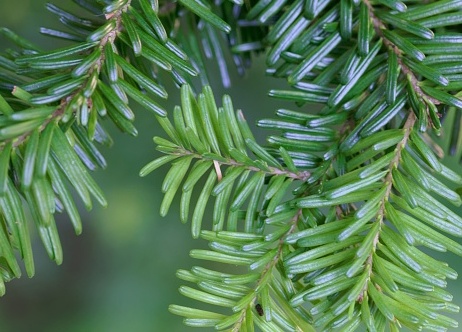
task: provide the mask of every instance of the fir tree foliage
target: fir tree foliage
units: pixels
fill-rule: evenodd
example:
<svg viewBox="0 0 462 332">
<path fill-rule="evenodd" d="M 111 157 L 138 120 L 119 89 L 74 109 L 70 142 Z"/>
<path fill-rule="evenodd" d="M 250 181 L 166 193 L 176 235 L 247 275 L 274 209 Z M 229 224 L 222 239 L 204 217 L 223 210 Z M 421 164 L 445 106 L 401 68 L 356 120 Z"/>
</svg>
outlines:
<svg viewBox="0 0 462 332">
<path fill-rule="evenodd" d="M 60 265 L 63 256 L 54 215 L 66 210 L 77 234 L 83 229 L 74 199 L 77 195 L 89 210 L 94 201 L 106 206 L 104 195 L 88 171 L 107 166 L 97 146 L 113 144 L 105 129 L 108 120 L 125 132 L 135 136 L 133 101 L 156 117 L 164 131 L 153 139 L 162 154 L 139 172 L 143 177 L 163 165 L 171 167 L 162 183 L 161 215 L 166 215 L 176 194 L 180 196 L 180 220 L 191 223 L 192 236 L 209 242 L 209 250 L 195 249 L 190 254 L 195 259 L 217 263 L 212 271 L 206 263 L 176 273 L 185 283 L 179 293 L 201 303 L 195 308 L 172 304 L 169 311 L 183 317 L 187 326 L 233 331 L 352 331 L 363 328 L 372 331 L 397 331 L 401 329 L 444 331 L 458 326 L 446 313 L 459 311 L 446 289 L 447 281 L 458 277 L 454 269 L 432 257 L 427 248 L 462 255 L 462 247 L 452 237 L 462 237 L 462 218 L 450 209 L 461 204 L 462 174 L 441 162 L 444 150 L 434 137 L 449 134 L 449 154 L 460 153 L 462 61 L 462 1 L 328 0 L 223 1 L 183 0 L 176 2 L 149 0 L 73 0 L 88 13 L 81 17 L 50 3 L 46 6 L 63 23 L 63 30 L 41 28 L 41 33 L 68 41 L 67 47 L 46 51 L 3 27 L 0 32 L 17 45 L 14 49 L 1 50 L 0 61 L 0 291 L 5 292 L 4 282 L 20 276 L 19 256 L 29 277 L 35 273 L 29 231 L 29 214 L 51 259 Z M 288 101 L 288 108 L 276 110 L 276 116 L 258 120 L 258 126 L 272 130 L 264 146 L 257 142 L 241 110 L 235 110 L 230 96 L 224 95 L 218 104 L 207 76 L 206 61 L 213 58 L 225 87 L 230 85 L 227 57 L 232 59 L 238 72 L 243 74 L 256 54 L 265 55 L 268 76 L 286 80 L 287 90 L 270 90 L 269 96 Z M 181 104 L 168 113 L 161 105 L 168 95 L 163 83 L 170 79 L 180 88 L 168 93 L 181 95 Z M 204 217 L 208 206 L 212 208 L 212 218 Z"/>
</svg>

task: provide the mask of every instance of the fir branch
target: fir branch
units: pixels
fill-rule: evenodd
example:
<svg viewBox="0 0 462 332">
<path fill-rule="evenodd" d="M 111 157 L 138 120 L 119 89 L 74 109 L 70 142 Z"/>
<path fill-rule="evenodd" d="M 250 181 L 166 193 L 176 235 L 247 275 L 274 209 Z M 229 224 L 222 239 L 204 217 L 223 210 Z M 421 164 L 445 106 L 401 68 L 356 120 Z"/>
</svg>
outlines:
<svg viewBox="0 0 462 332">
<path fill-rule="evenodd" d="M 158 144 L 157 149 L 167 155 L 154 160 L 141 170 L 140 174 L 144 176 L 166 163 L 175 160 L 164 183 L 165 196 L 161 206 L 161 215 L 166 213 L 184 176 L 186 179 L 183 186 L 182 202 L 182 220 L 186 221 L 191 193 L 195 185 L 203 174 L 214 165 L 216 175 L 210 181 L 210 190 L 203 191 L 204 196 L 200 198 L 204 207 L 207 202 L 210 194 L 217 196 L 217 202 L 221 202 L 219 198 L 225 194 L 225 202 L 231 198 L 231 210 L 235 211 L 240 208 L 247 199 L 253 195 L 261 195 L 258 191 L 262 191 L 262 182 L 265 177 L 287 179 L 287 184 L 294 180 L 305 181 L 310 177 L 310 172 L 292 167 L 285 168 L 267 151 L 256 143 L 241 112 L 234 112 L 229 96 L 223 96 L 223 109 L 216 106 L 212 92 L 209 87 L 205 87 L 202 93 L 194 97 L 190 86 L 183 86 L 181 90 L 182 94 L 182 108 L 176 107 L 174 111 L 174 125 L 167 119 L 162 120 L 161 124 L 169 136 L 170 141 L 156 136 L 153 140 Z M 194 212 L 192 223 L 193 237 L 200 236 L 201 223 L 197 216 L 202 216 L 203 212 L 202 207 Z M 286 164 L 293 165 L 293 161 L 288 154 L 283 159 Z M 247 149 L 252 151 L 259 159 L 253 160 L 248 156 Z M 193 158 L 198 160 L 193 166 L 186 178 L 186 172 L 190 166 Z M 237 186 L 235 193 L 230 197 L 229 191 L 235 182 Z M 214 224 L 223 225 L 223 212 L 220 221 L 214 217 Z M 226 165 L 227 169 L 222 179 L 221 165 Z M 249 176 L 250 172 L 255 173 L 247 183 L 242 182 Z M 278 194 L 280 200 L 286 188 Z M 254 210 L 250 215 L 252 223 Z M 215 210 L 225 208 L 221 206 Z"/>
<path fill-rule="evenodd" d="M 0 95 L 0 222 L 1 272 L 0 293 L 4 291 L 3 281 L 21 275 L 14 253 L 17 247 L 29 275 L 35 273 L 22 200 L 29 208 L 48 254 L 58 265 L 63 258 L 53 214 L 57 210 L 66 209 L 77 233 L 81 231 L 80 218 L 68 186 L 72 186 L 88 209 L 92 206 L 91 196 L 105 206 L 105 198 L 86 170 L 107 165 L 93 142 L 108 144 L 110 140 L 99 121 L 108 115 L 121 130 L 136 135 L 130 101 L 135 101 L 154 114 L 168 137 L 153 139 L 162 155 L 144 167 L 140 173 L 143 177 L 164 164 L 172 164 L 162 184 L 161 216 L 167 213 L 177 192 L 181 192 L 180 221 L 191 221 L 191 236 L 209 241 L 209 250 L 191 250 L 192 258 L 247 268 L 244 274 L 225 273 L 198 267 L 176 273 L 183 280 L 195 283 L 199 289 L 182 285 L 180 293 L 200 302 L 232 309 L 231 315 L 172 305 L 169 310 L 185 318 L 185 325 L 252 332 L 255 325 L 265 331 L 323 329 L 353 331 L 362 324 L 371 331 L 396 330 L 400 328 L 443 330 L 458 326 L 454 320 L 439 313 L 439 309 L 457 310 L 445 288 L 446 280 L 458 277 L 454 270 L 423 252 L 418 246 L 462 255 L 462 246 L 444 234 L 462 237 L 462 218 L 445 205 L 462 205 L 461 193 L 451 186 L 462 186 L 462 177 L 441 162 L 442 150 L 430 137 L 429 123 L 439 134 L 443 109 L 457 113 L 450 144 L 453 153 L 457 149 L 462 103 L 460 95 L 462 37 L 451 26 L 462 24 L 459 1 L 447 0 L 405 4 L 400 1 L 244 1 L 213 2 L 198 0 L 181 0 L 176 4 L 142 1 L 78 2 L 97 16 L 103 13 L 106 21 L 80 18 L 53 5 L 47 6 L 73 33 L 43 28 L 42 33 L 72 41 L 72 45 L 49 53 L 5 29 L 0 30 L 20 47 L 0 57 L 0 88 L 15 86 L 13 92 Z M 261 119 L 257 125 L 277 131 L 267 138 L 268 146 L 258 145 L 240 110 L 235 111 L 230 97 L 225 95 L 219 108 L 209 85 L 195 95 L 193 77 L 198 74 L 203 85 L 208 84 L 206 58 L 215 58 L 224 86 L 230 85 L 226 51 L 230 53 L 241 74 L 251 62 L 252 55 L 267 50 L 268 74 L 286 79 L 292 90 L 270 90 L 270 96 L 295 102 L 299 110 L 279 109 L 276 119 Z M 165 70 L 181 89 L 181 106 L 174 107 L 172 123 L 155 98 L 168 98 L 158 78 L 158 69 Z M 211 224 L 205 224 L 206 205 L 214 198 Z M 316 115 L 306 102 L 324 106 Z M 198 200 L 193 202 L 192 193 L 200 186 Z"/>
<path fill-rule="evenodd" d="M 300 218 L 302 214 L 302 210 L 299 208 L 295 215 L 289 223 L 290 227 L 288 231 L 280 237 L 278 243 L 276 251 L 273 258 L 269 261 L 260 273 L 260 278 L 256 282 L 254 289 L 255 290 L 259 289 L 260 290 L 264 287 L 269 287 L 266 285 L 269 281 L 271 277 L 267 275 L 273 275 L 275 266 L 282 261 L 283 249 L 284 249 L 286 237 L 291 234 L 295 231 Z M 242 324 L 244 323 L 246 318 L 246 314 L 249 308 L 253 307 L 256 303 L 259 294 L 255 291 L 254 297 L 250 298 L 247 306 L 242 309 L 240 313 L 240 318 L 236 322 L 232 328 L 232 332 L 237 332 L 241 331 Z"/>
<path fill-rule="evenodd" d="M 55 122 L 59 122 L 66 112 L 66 109 L 71 101 L 77 96 L 81 94 L 86 85 L 88 85 L 91 75 L 99 75 L 104 62 L 105 55 L 103 51 L 104 47 L 108 44 L 113 44 L 116 38 L 117 33 L 123 29 L 122 23 L 122 13 L 126 12 L 132 1 L 128 0 L 126 4 L 114 11 L 105 14 L 107 21 L 106 25 L 111 28 L 109 30 L 105 29 L 103 37 L 98 40 L 95 40 L 97 43 L 94 48 L 99 50 L 99 56 L 91 62 L 95 65 L 91 65 L 85 73 L 88 78 L 82 81 L 79 87 L 76 88 L 74 92 L 62 98 L 59 105 L 56 109 L 38 128 L 39 132 L 41 132 L 46 128 L 49 123 Z M 0 151 L 9 141 L 13 141 L 13 147 L 17 147 L 24 143 L 32 133 L 33 129 L 17 137 L 13 137 L 8 140 L 4 140 L 0 146 Z M 15 86 L 12 92 L 13 95 L 26 92 L 18 91 L 21 87 Z M 92 108 L 91 99 L 87 101 L 89 110 Z M 75 107 L 71 113 L 77 113 L 78 107 Z M 67 117 L 72 117 L 74 114 L 66 114 Z M 112 27 L 108 22 L 113 22 L 115 23 Z M 27 95 L 28 99 L 29 99 L 33 96 Z"/>
<path fill-rule="evenodd" d="M 422 98 L 424 98 L 432 102 L 433 104 L 438 105 L 442 102 L 424 93 L 420 87 L 420 82 L 414 72 L 407 64 L 403 62 L 403 52 L 400 48 L 384 35 L 383 30 L 387 29 L 387 25 L 378 18 L 375 14 L 375 10 L 373 6 L 369 0 L 363 0 L 364 4 L 367 6 L 370 18 L 371 18 L 375 32 L 383 41 L 386 47 L 397 55 L 399 65 L 404 74 L 408 76 L 411 83 L 412 87 L 417 94 Z"/>
<path fill-rule="evenodd" d="M 367 293 L 368 285 L 371 281 L 371 277 L 373 264 L 373 255 L 376 251 L 379 240 L 382 227 L 384 223 L 385 209 L 385 203 L 389 200 L 393 187 L 393 179 L 392 170 L 397 169 L 401 158 L 402 150 L 406 148 L 410 133 L 413 130 L 416 118 L 413 112 L 411 110 L 403 127 L 404 135 L 401 141 L 397 145 L 395 151 L 395 155 L 390 163 L 386 177 L 384 181 L 386 186 L 386 190 L 380 203 L 380 207 L 377 214 L 374 218 L 380 224 L 374 237 L 370 255 L 366 258 L 365 270 L 367 271 L 367 275 L 364 286 L 362 289 L 360 297 L 358 298 L 358 302 L 361 303 Z"/>
</svg>

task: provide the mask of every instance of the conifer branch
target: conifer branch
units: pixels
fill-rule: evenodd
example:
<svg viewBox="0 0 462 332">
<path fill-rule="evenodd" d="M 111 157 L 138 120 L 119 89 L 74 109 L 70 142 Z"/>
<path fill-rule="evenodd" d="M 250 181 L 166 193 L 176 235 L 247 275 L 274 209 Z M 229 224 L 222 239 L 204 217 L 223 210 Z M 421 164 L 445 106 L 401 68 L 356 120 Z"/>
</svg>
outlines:
<svg viewBox="0 0 462 332">
<path fill-rule="evenodd" d="M 411 329 L 448 330 L 458 323 L 438 310 L 458 311 L 445 289 L 448 279 L 456 279 L 457 272 L 419 247 L 462 254 L 462 246 L 451 237 L 462 237 L 462 218 L 447 206 L 461 206 L 462 176 L 442 162 L 443 149 L 432 139 L 432 132 L 444 135 L 442 113 L 455 113 L 450 152 L 457 153 L 461 122 L 462 37 L 456 30 L 462 22 L 459 0 L 436 0 L 421 2 L 381 1 L 239 1 L 181 0 L 175 4 L 146 0 L 116 1 L 78 0 L 78 4 L 93 14 L 92 19 L 82 18 L 51 4 L 46 6 L 71 32 L 42 28 L 42 33 L 71 41 L 69 46 L 46 52 L 7 29 L 0 29 L 19 49 L 0 54 L 0 261 L 0 293 L 4 292 L 3 282 L 20 276 L 16 250 L 31 277 L 35 273 L 25 211 L 28 207 L 49 257 L 60 265 L 63 255 L 53 213 L 66 210 L 77 234 L 83 229 L 71 188 L 90 210 L 94 200 L 106 206 L 105 197 L 87 171 L 107 165 L 96 144 L 111 144 L 101 120 L 108 117 L 123 131 L 135 136 L 133 100 L 154 115 L 166 135 L 155 134 L 154 141 L 161 154 L 139 171 L 142 177 L 162 166 L 170 167 L 161 185 L 164 195 L 159 214 L 166 215 L 176 195 L 180 195 L 180 221 L 190 221 L 192 237 L 208 241 L 209 249 L 192 249 L 191 258 L 228 265 L 227 273 L 198 266 L 177 272 L 179 278 L 197 287 L 180 286 L 180 294 L 205 304 L 224 309 L 217 312 L 175 305 L 168 309 L 184 318 L 186 326 L 248 332 L 257 327 L 264 331 L 354 330 L 364 328 L 373 331 Z M 224 87 L 231 85 L 227 57 L 231 57 L 241 75 L 259 52 L 266 52 L 267 74 L 284 79 L 291 88 L 270 91 L 269 96 L 296 103 L 298 109 L 277 109 L 275 118 L 260 119 L 257 126 L 273 130 L 265 145 L 258 144 L 241 111 L 235 110 L 230 96 L 224 95 L 219 106 L 208 83 L 206 59 L 214 58 Z M 181 103 L 169 115 L 159 102 L 169 96 L 160 79 L 163 70 L 180 89 Z M 211 218 L 206 218 L 207 205 L 213 205 Z M 192 87 L 197 87 L 196 75 L 203 88 L 198 93 Z M 320 112 L 312 110 L 311 104 L 321 105 Z"/>
<path fill-rule="evenodd" d="M 369 0 L 363 0 L 368 9 L 373 25 L 375 31 L 378 36 L 383 40 L 384 44 L 390 51 L 394 52 L 397 56 L 399 65 L 404 74 L 408 76 L 413 89 L 417 93 L 419 97 L 424 98 L 430 101 L 436 105 L 440 105 L 440 101 L 424 93 L 420 87 L 420 82 L 417 77 L 413 71 L 403 60 L 404 55 L 402 50 L 388 38 L 384 35 L 383 30 L 388 28 L 387 27 L 386 23 L 382 22 L 379 17 L 376 16 L 374 7 Z"/>
<path fill-rule="evenodd" d="M 367 299 L 367 294 L 368 285 L 371 281 L 372 270 L 374 262 L 373 261 L 373 254 L 376 252 L 381 230 L 384 223 L 385 209 L 385 203 L 389 201 L 393 186 L 393 179 L 392 170 L 398 168 L 401 157 L 402 150 L 406 148 L 410 133 L 413 130 L 416 119 L 414 114 L 411 110 L 403 127 L 404 135 L 401 141 L 397 145 L 395 149 L 395 155 L 390 163 L 386 177 L 384 181 L 386 186 L 386 190 L 380 203 L 380 207 L 377 214 L 374 218 L 380 224 L 374 237 L 370 255 L 367 257 L 365 267 L 367 273 L 367 277 L 363 288 L 357 301 L 360 302 L 366 297 Z"/>
<path fill-rule="evenodd" d="M 291 234 L 296 230 L 298 222 L 302 214 L 302 210 L 300 208 L 294 216 L 289 224 L 290 226 L 289 230 L 279 239 L 277 247 L 273 257 L 266 265 L 260 273 L 260 277 L 257 281 L 253 290 L 260 290 L 264 287 L 268 287 L 267 285 L 271 278 L 269 275 L 275 274 L 273 270 L 277 264 L 281 262 L 286 237 Z M 232 331 L 237 332 L 241 331 L 242 324 L 244 323 L 246 318 L 246 314 L 249 308 L 253 307 L 256 303 L 259 294 L 255 291 L 255 295 L 248 300 L 248 305 L 241 310 L 240 317 L 233 326 Z"/>
</svg>

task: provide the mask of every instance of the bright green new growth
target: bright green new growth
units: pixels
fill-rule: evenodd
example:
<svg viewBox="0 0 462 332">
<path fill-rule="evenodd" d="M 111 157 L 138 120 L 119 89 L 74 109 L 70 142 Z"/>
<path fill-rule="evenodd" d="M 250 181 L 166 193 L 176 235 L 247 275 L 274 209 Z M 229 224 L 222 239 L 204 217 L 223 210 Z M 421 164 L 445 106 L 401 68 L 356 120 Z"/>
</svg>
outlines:
<svg viewBox="0 0 462 332">
<path fill-rule="evenodd" d="M 46 52 L 4 27 L 0 32 L 18 46 L 0 53 L 0 292 L 5 293 L 4 282 L 20 276 L 18 253 L 29 276 L 35 274 L 27 216 L 29 211 L 50 258 L 60 265 L 63 256 L 54 218 L 55 212 L 66 211 L 78 235 L 83 229 L 73 196 L 74 191 L 90 210 L 94 200 L 106 206 L 105 197 L 87 171 L 107 165 L 96 144 L 113 144 L 101 121 L 108 118 L 123 131 L 136 136 L 132 100 L 154 114 L 164 131 L 153 139 L 162 155 L 141 169 L 142 177 L 164 165 L 171 165 L 162 185 L 161 215 L 166 215 L 176 194 L 180 196 L 180 221 L 191 222 L 192 237 L 209 241 L 209 250 L 192 250 L 191 257 L 224 264 L 223 271 L 200 266 L 178 271 L 177 276 L 189 284 L 179 290 L 185 296 L 206 304 L 195 309 L 173 304 L 169 311 L 183 317 L 187 326 L 232 331 L 352 331 L 366 328 L 370 331 L 397 331 L 401 329 L 441 331 L 457 327 L 457 322 L 444 314 L 460 311 L 445 288 L 448 280 L 458 278 L 452 267 L 431 257 L 425 248 L 462 255 L 462 246 L 451 238 L 462 236 L 462 218 L 449 208 L 461 205 L 462 175 L 442 163 L 443 148 L 434 141 L 434 135 L 449 134 L 449 154 L 460 153 L 462 66 L 462 1 L 449 0 L 435 1 L 353 0 L 237 1 L 181 0 L 175 3 L 151 0 L 73 0 L 90 14 L 81 18 L 50 3 L 47 7 L 66 26 L 65 31 L 42 28 L 42 33 L 71 41 L 67 47 Z M 240 110 L 235 111 L 229 95 L 217 102 L 208 81 L 205 60 L 215 58 L 225 88 L 230 85 L 226 57 L 230 54 L 239 72 L 244 73 L 256 53 L 266 53 L 267 75 L 287 80 L 288 90 L 270 90 L 269 96 L 290 101 L 287 109 L 276 110 L 276 117 L 259 120 L 258 126 L 273 130 L 265 146 L 257 143 Z M 167 95 L 181 94 L 181 105 L 168 113 L 161 105 Z M 167 92 L 161 82 L 171 78 L 180 89 Z M 203 217 L 208 206 L 213 206 L 211 219 Z"/>
</svg>

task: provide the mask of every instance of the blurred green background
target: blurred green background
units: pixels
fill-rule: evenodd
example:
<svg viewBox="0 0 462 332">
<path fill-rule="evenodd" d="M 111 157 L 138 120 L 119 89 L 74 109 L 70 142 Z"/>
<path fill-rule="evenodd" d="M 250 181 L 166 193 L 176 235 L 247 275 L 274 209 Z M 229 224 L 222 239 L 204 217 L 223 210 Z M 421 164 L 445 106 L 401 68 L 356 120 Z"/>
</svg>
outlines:
<svg viewBox="0 0 462 332">
<path fill-rule="evenodd" d="M 89 213 L 81 209 L 84 221 L 84 232 L 80 237 L 75 236 L 66 215 L 60 216 L 58 221 L 64 252 L 64 263 L 58 267 L 49 260 L 36 237 L 35 245 L 36 276 L 30 280 L 26 277 L 7 283 L 7 293 L 0 301 L 0 331 L 44 331 L 49 332 L 118 331 L 192 331 L 182 325 L 182 319 L 171 315 L 167 309 L 169 303 L 188 304 L 188 300 L 178 294 L 179 281 L 175 278 L 175 271 L 180 268 L 190 268 L 195 262 L 187 256 L 190 249 L 205 246 L 200 242 L 191 239 L 188 225 L 180 224 L 177 211 L 172 210 L 166 218 L 161 218 L 158 213 L 161 200 L 160 184 L 165 168 L 145 178 L 137 177 L 142 166 L 160 154 L 155 151 L 151 137 L 161 132 L 154 118 L 142 110 L 137 113 L 136 125 L 140 135 L 136 138 L 121 134 L 113 127 L 111 132 L 115 143 L 111 149 L 103 149 L 109 165 L 107 170 L 95 172 L 94 176 L 107 195 L 109 207 L 104 209 L 97 206 Z M 261 59 L 244 78 L 233 76 L 233 88 L 226 91 L 215 88 L 217 98 L 223 93 L 229 93 L 233 98 L 235 107 L 243 109 L 251 125 L 258 118 L 271 116 L 277 108 L 288 105 L 265 97 L 268 89 L 283 86 L 281 82 L 266 79 Z M 38 31 L 40 26 L 60 28 L 57 18 L 44 9 L 45 0 L 0 0 L 0 26 L 8 27 L 48 49 L 64 45 L 61 41 L 41 36 Z M 449 289 L 455 296 L 457 303 L 462 306 L 462 279 L 449 284 Z M 453 255 L 443 258 L 462 275 L 462 261 Z M 169 111 L 178 103 L 177 90 L 171 90 L 169 102 L 164 104 Z M 70 0 L 57 0 L 53 2 L 65 9 L 76 8 Z M 0 39 L 1 49 L 9 45 L 4 39 Z M 215 86 L 220 86 L 219 81 L 215 78 Z M 454 167 L 459 167 L 453 160 Z"/>
</svg>

